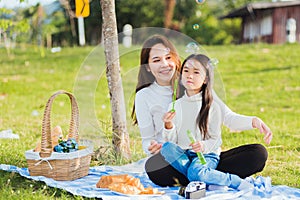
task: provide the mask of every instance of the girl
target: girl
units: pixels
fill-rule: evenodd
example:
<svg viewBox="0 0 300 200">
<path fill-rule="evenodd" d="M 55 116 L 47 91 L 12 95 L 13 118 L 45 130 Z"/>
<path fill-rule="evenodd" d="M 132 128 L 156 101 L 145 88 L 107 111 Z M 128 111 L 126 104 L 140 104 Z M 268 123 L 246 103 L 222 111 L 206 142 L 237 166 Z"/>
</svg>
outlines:
<svg viewBox="0 0 300 200">
<path fill-rule="evenodd" d="M 181 83 L 186 88 L 185 95 L 175 102 L 175 112 L 171 111 L 167 112 L 163 117 L 164 125 L 164 129 L 163 136 L 167 142 L 162 145 L 161 153 L 167 162 L 184 175 L 191 181 L 202 181 L 209 185 L 216 185 L 227 186 L 239 190 L 251 188 L 252 185 L 238 176 L 216 170 L 220 158 L 221 146 L 222 142 L 221 137 L 222 116 L 220 107 L 217 103 L 213 101 L 211 81 L 212 76 L 211 72 L 212 68 L 209 64 L 209 58 L 202 54 L 192 54 L 183 62 L 183 66 L 181 70 Z M 207 164 L 201 164 L 196 152 L 202 152 L 206 160 Z M 191 143 L 186 133 L 191 130 L 194 135 L 195 142 Z"/>
<path fill-rule="evenodd" d="M 145 168 L 150 179 L 156 184 L 162 186 L 171 186 L 178 183 L 182 185 L 188 184 L 189 180 L 166 162 L 159 152 L 164 141 L 162 134 L 164 125 L 162 119 L 163 116 L 167 111 L 168 106 L 172 101 L 174 77 L 176 73 L 180 73 L 181 64 L 179 56 L 173 44 L 163 36 L 159 35 L 154 35 L 145 41 L 142 48 L 140 56 L 140 69 L 138 77 L 138 82 L 136 88 L 136 95 L 132 113 L 133 122 L 139 126 L 142 142 L 142 146 L 146 154 L 153 155 L 147 160 Z M 267 152 L 264 146 L 257 144 L 250 144 L 237 147 L 221 153 L 218 168 L 221 171 L 237 174 L 241 177 L 246 177 L 263 170 L 267 157 Z M 224 125 L 233 130 L 245 130 L 254 128 L 258 128 L 261 132 L 265 134 L 265 140 L 268 144 L 272 138 L 272 133 L 268 127 L 259 118 L 240 115 L 231 111 L 213 92 L 214 101 L 219 104 L 222 112 L 222 118 L 224 121 Z"/>
</svg>

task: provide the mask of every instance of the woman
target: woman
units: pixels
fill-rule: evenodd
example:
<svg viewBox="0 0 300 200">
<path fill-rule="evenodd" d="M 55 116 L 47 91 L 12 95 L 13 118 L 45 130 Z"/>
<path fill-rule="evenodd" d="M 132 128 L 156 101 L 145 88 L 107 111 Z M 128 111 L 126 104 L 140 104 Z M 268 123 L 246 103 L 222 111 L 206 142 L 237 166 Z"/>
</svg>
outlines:
<svg viewBox="0 0 300 200">
<path fill-rule="evenodd" d="M 168 105 L 172 102 L 174 81 L 177 75 L 180 71 L 181 65 L 180 59 L 176 49 L 172 43 L 164 37 L 159 35 L 154 35 L 144 42 L 140 57 L 140 68 L 136 90 L 135 104 L 133 105 L 132 117 L 134 121 L 139 127 L 141 135 L 143 149 L 149 155 L 153 155 L 147 161 L 145 167 L 149 178 L 156 184 L 162 186 L 172 186 L 178 184 L 183 185 L 187 185 L 189 181 L 184 175 L 180 173 L 167 163 L 159 152 L 164 141 L 162 136 L 163 126 L 162 116 L 167 112 Z M 243 178 L 263 170 L 268 155 L 265 147 L 259 144 L 251 144 L 249 145 L 243 145 L 227 151 L 220 154 L 220 161 L 218 165 L 217 170 L 237 175 Z M 272 138 L 272 132 L 264 122 L 257 117 L 244 116 L 233 112 L 213 93 L 214 100 L 218 103 L 221 108 L 223 121 L 224 125 L 233 130 L 246 130 L 256 128 L 265 135 L 264 140 L 268 145 Z M 178 96 L 183 94 L 182 88 L 179 88 Z"/>
</svg>

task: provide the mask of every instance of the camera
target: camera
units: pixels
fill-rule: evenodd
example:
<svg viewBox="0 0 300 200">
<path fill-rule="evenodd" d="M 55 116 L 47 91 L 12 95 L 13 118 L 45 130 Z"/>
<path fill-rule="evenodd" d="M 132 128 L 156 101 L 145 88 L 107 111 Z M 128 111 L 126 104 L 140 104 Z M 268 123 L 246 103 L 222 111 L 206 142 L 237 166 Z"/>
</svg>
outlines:
<svg viewBox="0 0 300 200">
<path fill-rule="evenodd" d="M 185 187 L 181 187 L 179 190 L 179 194 L 187 199 L 198 199 L 204 197 L 205 197 L 206 193 L 206 184 L 204 182 L 196 181 L 192 181 Z"/>
</svg>

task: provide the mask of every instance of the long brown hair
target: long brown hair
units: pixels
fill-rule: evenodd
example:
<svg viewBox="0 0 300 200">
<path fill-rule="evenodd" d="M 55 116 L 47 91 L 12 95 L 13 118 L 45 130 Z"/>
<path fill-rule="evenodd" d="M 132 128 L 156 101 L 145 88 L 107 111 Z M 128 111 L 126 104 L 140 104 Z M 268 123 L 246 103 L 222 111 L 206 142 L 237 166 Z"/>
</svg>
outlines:
<svg viewBox="0 0 300 200">
<path fill-rule="evenodd" d="M 147 87 L 152 84 L 155 80 L 155 78 L 151 72 L 147 71 L 147 70 L 149 63 L 149 55 L 151 50 L 153 46 L 157 44 L 161 44 L 163 45 L 170 50 L 170 54 L 176 66 L 176 72 L 171 82 L 173 86 L 177 73 L 178 74 L 179 74 L 181 65 L 181 63 L 179 55 L 174 45 L 165 37 L 161 35 L 153 35 L 144 42 L 141 52 L 140 57 L 140 67 L 138 75 L 138 81 L 136 87 L 135 93 L 144 88 Z M 133 104 L 133 108 L 132 111 L 131 116 L 133 120 L 133 124 L 137 124 L 138 123 L 136 118 L 135 109 L 135 104 Z"/>
<path fill-rule="evenodd" d="M 212 85 L 213 79 L 212 81 L 213 75 L 213 71 L 212 67 L 210 63 L 210 59 L 205 55 L 201 54 L 193 54 L 189 56 L 183 61 L 183 62 L 181 70 L 181 75 L 183 67 L 187 61 L 192 59 L 196 60 L 201 63 L 201 65 L 205 68 L 206 72 L 206 80 L 203 84 L 200 90 L 202 93 L 202 105 L 199 113 L 197 117 L 196 122 L 197 123 L 201 133 L 202 133 L 203 139 L 207 139 L 209 137 L 208 132 L 208 126 L 209 110 L 213 101 L 212 90 Z"/>
</svg>

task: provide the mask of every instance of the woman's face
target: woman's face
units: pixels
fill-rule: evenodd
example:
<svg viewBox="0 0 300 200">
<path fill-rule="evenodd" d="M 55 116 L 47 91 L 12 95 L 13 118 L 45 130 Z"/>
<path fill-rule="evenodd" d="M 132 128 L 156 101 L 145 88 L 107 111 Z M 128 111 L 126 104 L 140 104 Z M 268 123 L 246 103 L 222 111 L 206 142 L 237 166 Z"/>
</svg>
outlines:
<svg viewBox="0 0 300 200">
<path fill-rule="evenodd" d="M 189 59 L 184 65 L 182 71 L 182 83 L 186 89 L 188 96 L 191 96 L 196 94 L 200 92 L 202 86 L 205 81 L 206 77 L 206 71 L 204 67 L 200 62 L 194 59 Z"/>
<path fill-rule="evenodd" d="M 166 47 L 162 44 L 156 44 L 150 49 L 148 64 L 149 62 L 149 67 L 147 70 L 151 71 L 151 72 L 155 78 L 158 84 L 163 86 L 167 86 L 171 84 L 171 80 L 175 72 L 176 68 L 175 62 L 174 62 L 169 48 Z"/>
</svg>

